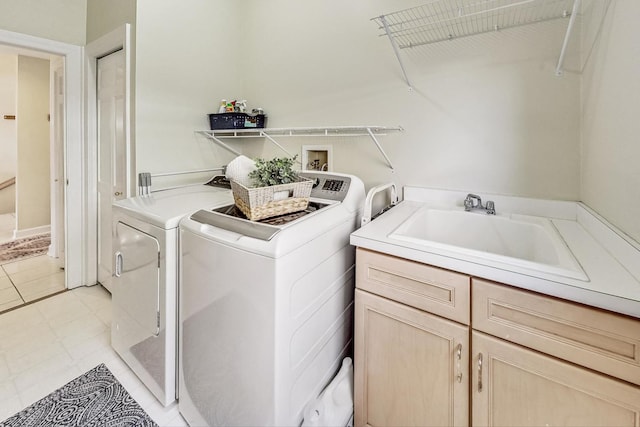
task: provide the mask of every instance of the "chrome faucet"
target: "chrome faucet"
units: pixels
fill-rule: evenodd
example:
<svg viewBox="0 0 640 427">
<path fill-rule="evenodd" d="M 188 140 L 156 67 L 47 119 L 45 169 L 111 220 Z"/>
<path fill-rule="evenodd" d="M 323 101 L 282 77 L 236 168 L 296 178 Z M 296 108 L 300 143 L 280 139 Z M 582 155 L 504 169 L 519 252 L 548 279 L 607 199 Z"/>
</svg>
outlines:
<svg viewBox="0 0 640 427">
<path fill-rule="evenodd" d="M 492 201 L 487 201 L 485 206 L 483 206 L 482 201 L 480 196 L 470 193 L 469 193 L 464 200 L 464 205 L 465 211 L 481 210 L 486 212 L 486 214 L 492 215 L 496 215 L 495 207 L 495 203 Z"/>
</svg>

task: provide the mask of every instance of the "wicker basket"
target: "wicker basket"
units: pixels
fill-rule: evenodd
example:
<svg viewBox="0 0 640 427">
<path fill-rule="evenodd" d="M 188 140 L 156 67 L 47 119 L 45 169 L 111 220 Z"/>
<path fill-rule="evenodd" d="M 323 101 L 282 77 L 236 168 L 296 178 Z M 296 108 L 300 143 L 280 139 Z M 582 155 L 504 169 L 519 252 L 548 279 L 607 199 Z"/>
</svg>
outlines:
<svg viewBox="0 0 640 427">
<path fill-rule="evenodd" d="M 291 183 L 264 187 L 248 188 L 238 182 L 231 180 L 231 186 L 236 206 L 244 213 L 247 218 L 253 221 L 305 210 L 307 208 L 312 187 L 314 181 L 302 178 L 299 181 Z M 279 196 L 286 197 L 279 200 Z"/>
</svg>

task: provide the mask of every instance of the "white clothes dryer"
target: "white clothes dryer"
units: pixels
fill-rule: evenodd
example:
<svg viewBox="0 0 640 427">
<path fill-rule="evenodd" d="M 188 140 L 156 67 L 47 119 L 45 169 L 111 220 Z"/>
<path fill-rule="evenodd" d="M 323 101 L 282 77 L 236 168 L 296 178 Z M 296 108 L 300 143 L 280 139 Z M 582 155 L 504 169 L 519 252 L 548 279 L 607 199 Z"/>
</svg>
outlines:
<svg viewBox="0 0 640 427">
<path fill-rule="evenodd" d="M 349 243 L 349 234 L 358 227 L 365 195 L 363 182 L 355 176 L 325 172 L 304 172 L 300 174 L 315 181 L 308 210 L 256 222 L 247 220 L 234 205 L 198 211 L 180 221 L 181 262 L 180 269 L 179 410 L 190 425 L 229 426 L 266 425 L 299 426 L 303 419 L 305 405 L 316 398 L 340 368 L 343 358 L 352 352 L 352 332 L 355 250 Z"/>
<path fill-rule="evenodd" d="M 177 335 L 178 225 L 183 216 L 199 208 L 226 205 L 233 201 L 230 189 L 200 185 L 156 192 L 119 201 L 113 204 L 114 225 L 113 240 L 115 266 L 112 290 L 112 327 L 111 332 L 112 346 L 135 373 L 164 406 L 176 401 Z"/>
</svg>

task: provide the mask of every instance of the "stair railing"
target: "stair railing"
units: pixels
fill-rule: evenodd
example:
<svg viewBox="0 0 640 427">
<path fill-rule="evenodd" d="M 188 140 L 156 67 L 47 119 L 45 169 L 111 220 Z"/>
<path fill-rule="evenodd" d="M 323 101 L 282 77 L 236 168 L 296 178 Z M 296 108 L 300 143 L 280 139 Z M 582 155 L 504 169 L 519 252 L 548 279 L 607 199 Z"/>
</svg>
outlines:
<svg viewBox="0 0 640 427">
<path fill-rule="evenodd" d="M 3 182 L 0 183 L 0 190 L 2 190 L 11 186 L 15 184 L 16 178 L 14 177 L 9 179 L 8 179 Z"/>
</svg>

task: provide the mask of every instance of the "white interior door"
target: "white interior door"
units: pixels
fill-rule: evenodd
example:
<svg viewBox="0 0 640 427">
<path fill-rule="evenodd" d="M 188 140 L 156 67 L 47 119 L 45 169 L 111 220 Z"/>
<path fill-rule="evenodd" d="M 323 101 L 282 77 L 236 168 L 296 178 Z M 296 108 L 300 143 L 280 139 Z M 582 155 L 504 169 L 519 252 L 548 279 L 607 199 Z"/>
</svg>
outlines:
<svg viewBox="0 0 640 427">
<path fill-rule="evenodd" d="M 51 131 L 51 242 L 49 250 L 49 256 L 56 258 L 60 268 L 65 268 L 65 203 L 64 166 L 65 116 L 64 111 L 65 107 L 64 62 L 62 57 L 57 57 L 51 61 L 51 82 L 50 86 L 51 94 L 51 118 L 52 122 Z"/>
<path fill-rule="evenodd" d="M 97 178 L 98 190 L 98 282 L 110 291 L 113 268 L 112 243 L 112 202 L 126 197 L 127 174 L 125 128 L 126 124 L 125 93 L 125 57 L 124 50 L 120 50 L 98 59 L 97 86 L 97 110 L 98 174 Z"/>
</svg>

